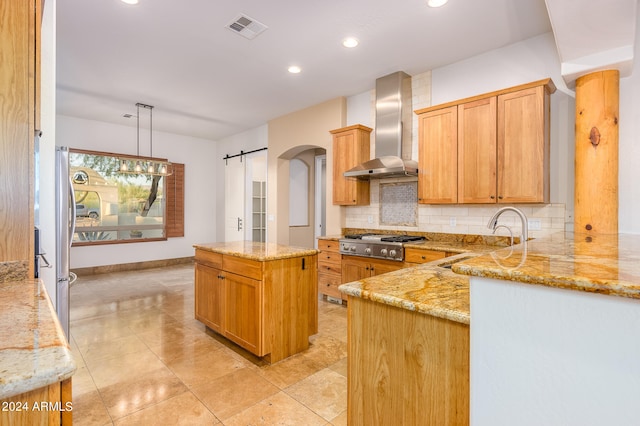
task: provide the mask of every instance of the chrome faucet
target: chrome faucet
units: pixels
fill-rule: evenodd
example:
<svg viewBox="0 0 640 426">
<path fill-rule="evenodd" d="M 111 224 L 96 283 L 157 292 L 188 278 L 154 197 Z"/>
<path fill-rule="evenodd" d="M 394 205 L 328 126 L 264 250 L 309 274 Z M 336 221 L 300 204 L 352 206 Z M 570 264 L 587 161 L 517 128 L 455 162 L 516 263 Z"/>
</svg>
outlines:
<svg viewBox="0 0 640 426">
<path fill-rule="evenodd" d="M 488 222 L 487 227 L 495 233 L 497 226 L 498 218 L 506 211 L 511 211 L 515 212 L 519 216 L 521 220 L 522 228 L 521 242 L 528 241 L 528 221 L 525 214 L 519 209 L 514 207 L 507 206 L 502 208 L 498 210 Z"/>
</svg>

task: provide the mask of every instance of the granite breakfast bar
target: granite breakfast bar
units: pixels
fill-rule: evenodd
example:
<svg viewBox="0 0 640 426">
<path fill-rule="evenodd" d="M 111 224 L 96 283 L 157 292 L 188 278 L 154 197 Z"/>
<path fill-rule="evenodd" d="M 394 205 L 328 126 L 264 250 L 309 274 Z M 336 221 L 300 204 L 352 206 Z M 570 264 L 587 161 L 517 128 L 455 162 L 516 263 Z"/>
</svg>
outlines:
<svg viewBox="0 0 640 426">
<path fill-rule="evenodd" d="M 588 235 L 562 232 L 453 264 L 453 271 L 470 276 L 471 336 L 470 356 L 471 370 L 471 422 L 476 425 L 513 424 L 524 425 L 638 425 L 637 402 L 640 395 L 640 235 Z"/>
</svg>

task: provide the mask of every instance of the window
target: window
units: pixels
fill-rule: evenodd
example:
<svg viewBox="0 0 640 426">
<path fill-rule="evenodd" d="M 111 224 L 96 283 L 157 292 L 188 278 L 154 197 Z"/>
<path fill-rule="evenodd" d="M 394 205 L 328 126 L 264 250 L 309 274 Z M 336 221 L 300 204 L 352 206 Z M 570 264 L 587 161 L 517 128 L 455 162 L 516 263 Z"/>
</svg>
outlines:
<svg viewBox="0 0 640 426">
<path fill-rule="evenodd" d="M 73 240 L 74 245 L 102 244 L 128 242 L 165 240 L 169 237 L 184 235 L 183 229 L 184 213 L 183 192 L 184 164 L 171 164 L 169 177 L 157 174 L 121 172 L 121 161 L 117 154 L 75 150 L 70 150 L 70 176 L 75 194 L 76 228 Z M 141 162 L 162 161 L 167 160 L 138 157 Z"/>
</svg>

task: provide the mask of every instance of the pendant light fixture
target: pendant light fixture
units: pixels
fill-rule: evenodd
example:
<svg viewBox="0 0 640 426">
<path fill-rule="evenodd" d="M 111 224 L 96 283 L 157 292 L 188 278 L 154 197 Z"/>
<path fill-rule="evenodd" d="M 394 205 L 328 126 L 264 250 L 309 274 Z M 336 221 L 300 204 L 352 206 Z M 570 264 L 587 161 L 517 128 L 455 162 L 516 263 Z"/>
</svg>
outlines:
<svg viewBox="0 0 640 426">
<path fill-rule="evenodd" d="M 127 158 L 119 157 L 120 167 L 120 172 L 125 173 L 142 174 L 166 176 L 172 174 L 170 170 L 171 163 L 164 160 L 153 158 L 153 110 L 154 106 L 141 103 L 136 103 L 137 112 L 136 115 L 136 126 L 137 130 L 136 137 L 137 147 L 136 158 Z M 150 146 L 148 158 L 144 159 L 140 157 L 140 108 L 149 110 L 149 140 Z M 134 169 L 130 169 L 129 164 L 135 163 Z"/>
</svg>

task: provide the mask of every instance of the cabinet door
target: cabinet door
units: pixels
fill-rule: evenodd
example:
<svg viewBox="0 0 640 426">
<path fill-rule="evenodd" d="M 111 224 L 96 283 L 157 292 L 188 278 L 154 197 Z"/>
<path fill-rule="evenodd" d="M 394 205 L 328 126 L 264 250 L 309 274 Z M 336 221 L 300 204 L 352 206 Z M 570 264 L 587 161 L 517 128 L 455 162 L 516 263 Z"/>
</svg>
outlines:
<svg viewBox="0 0 640 426">
<path fill-rule="evenodd" d="M 373 276 L 395 271 L 404 268 L 405 266 L 403 262 L 392 261 L 376 260 L 372 260 L 370 266 L 370 275 Z"/>
<path fill-rule="evenodd" d="M 345 131 L 333 131 L 333 204 L 338 205 L 369 205 L 369 182 L 350 177 L 344 177 L 343 173 L 363 162 L 369 160 L 369 134 L 371 129 L 360 126 L 345 128 Z"/>
<path fill-rule="evenodd" d="M 195 318 L 202 322 L 213 330 L 219 333 L 223 333 L 223 326 L 222 322 L 223 318 L 224 300 L 224 285 L 221 278 L 222 272 L 217 269 L 197 263 L 195 265 Z"/>
<path fill-rule="evenodd" d="M 458 202 L 463 203 L 496 203 L 496 96 L 475 101 L 458 105 Z"/>
<path fill-rule="evenodd" d="M 363 279 L 371 276 L 371 270 L 370 259 L 350 256 L 343 256 L 342 265 L 342 282 L 346 283 Z"/>
<path fill-rule="evenodd" d="M 457 161 L 458 150 L 457 145 L 458 141 L 457 128 L 457 106 L 420 114 L 419 118 L 418 167 L 419 172 L 418 181 L 418 202 L 424 204 L 445 204 L 456 203 L 458 198 L 457 187 L 458 168 Z"/>
<path fill-rule="evenodd" d="M 263 288 L 262 281 L 227 272 L 223 272 L 224 279 L 226 307 L 224 321 L 224 335 L 231 340 L 258 356 L 264 356 L 262 343 L 263 337 Z"/>
<path fill-rule="evenodd" d="M 544 99 L 548 96 L 543 85 L 499 96 L 497 105 L 498 113 L 497 139 L 498 203 L 507 203 L 548 202 L 549 191 L 548 172 L 549 165 L 548 160 L 549 141 L 547 124 L 548 104 Z"/>
</svg>

